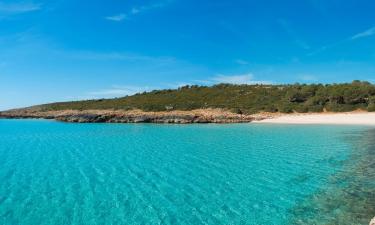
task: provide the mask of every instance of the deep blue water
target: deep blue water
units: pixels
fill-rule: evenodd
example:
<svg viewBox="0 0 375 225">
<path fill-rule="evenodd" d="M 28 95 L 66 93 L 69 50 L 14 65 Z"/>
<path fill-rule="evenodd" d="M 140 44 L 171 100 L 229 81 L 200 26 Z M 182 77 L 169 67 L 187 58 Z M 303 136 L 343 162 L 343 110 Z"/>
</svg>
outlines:
<svg viewBox="0 0 375 225">
<path fill-rule="evenodd" d="M 357 143 L 370 128 L 350 126 L 286 125 L 237 124 L 227 125 L 167 125 L 145 124 L 72 124 L 41 120 L 0 120 L 0 224 L 12 225 L 59 224 L 177 224 L 296 224 L 309 213 L 309 203 L 317 200 L 311 196 L 322 196 L 326 189 L 341 188 L 331 183 L 332 177 L 347 171 L 350 165 L 353 171 Z"/>
</svg>

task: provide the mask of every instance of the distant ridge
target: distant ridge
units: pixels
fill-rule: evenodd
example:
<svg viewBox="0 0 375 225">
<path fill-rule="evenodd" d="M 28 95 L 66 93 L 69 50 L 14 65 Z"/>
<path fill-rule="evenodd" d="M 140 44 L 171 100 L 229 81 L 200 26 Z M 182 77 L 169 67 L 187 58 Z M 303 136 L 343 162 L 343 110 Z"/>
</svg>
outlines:
<svg viewBox="0 0 375 225">
<path fill-rule="evenodd" d="M 220 109 L 224 109 L 241 114 L 252 114 L 260 112 L 280 112 L 284 113 L 299 112 L 321 112 L 325 111 L 340 112 L 345 112 L 359 109 L 367 111 L 375 111 L 375 85 L 364 81 L 353 81 L 352 83 L 334 84 L 309 84 L 273 85 L 242 85 L 220 84 L 209 87 L 205 86 L 186 86 L 172 90 L 156 90 L 119 98 L 56 103 L 41 105 L 33 108 L 43 111 L 72 110 L 101 110 L 105 109 L 120 110 L 130 110 L 137 109 L 145 111 L 161 111 L 182 110 L 187 111 L 197 109 L 213 108 Z"/>
</svg>

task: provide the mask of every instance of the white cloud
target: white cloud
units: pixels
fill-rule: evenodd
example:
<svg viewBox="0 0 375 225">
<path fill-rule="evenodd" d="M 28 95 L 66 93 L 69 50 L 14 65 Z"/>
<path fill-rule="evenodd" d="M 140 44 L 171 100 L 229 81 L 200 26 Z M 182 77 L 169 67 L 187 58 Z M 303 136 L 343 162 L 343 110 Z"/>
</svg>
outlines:
<svg viewBox="0 0 375 225">
<path fill-rule="evenodd" d="M 90 98 L 94 99 L 99 98 L 106 98 L 121 97 L 125 96 L 132 95 L 146 91 L 150 91 L 155 89 L 157 88 L 153 88 L 146 86 L 121 86 L 115 85 L 110 88 L 97 91 L 89 92 L 86 94 L 86 98 Z"/>
<path fill-rule="evenodd" d="M 131 13 L 132 14 L 137 14 L 141 12 L 141 10 L 137 8 L 132 8 Z"/>
<path fill-rule="evenodd" d="M 119 52 L 106 52 L 84 51 L 55 51 L 58 53 L 70 58 L 73 58 L 78 60 L 99 61 L 119 61 L 138 62 L 142 62 L 155 63 L 158 65 L 165 65 L 177 63 L 180 61 L 173 57 L 163 56 L 158 56 L 160 57 L 143 55 L 129 53 Z"/>
<path fill-rule="evenodd" d="M 239 84 L 268 84 L 272 83 L 268 81 L 264 81 L 254 80 L 254 78 L 253 74 L 249 73 L 248 74 L 234 75 L 224 75 L 220 74 L 216 76 L 211 79 L 215 83 L 220 83 Z"/>
<path fill-rule="evenodd" d="M 314 51 L 309 53 L 308 56 L 312 56 L 328 50 L 350 42 L 353 41 L 363 38 L 368 37 L 375 35 L 375 27 L 373 27 L 367 30 L 356 34 L 351 37 L 345 39 L 328 45 L 323 46 Z"/>
<path fill-rule="evenodd" d="M 235 59 L 235 63 L 239 64 L 240 65 L 247 65 L 250 63 L 248 61 L 241 59 L 237 59 L 236 61 Z"/>
<path fill-rule="evenodd" d="M 146 5 L 138 7 L 133 7 L 131 11 L 130 12 L 130 13 L 136 15 L 134 14 L 138 14 L 149 10 L 160 8 L 166 7 L 165 6 L 171 1 L 166 1 L 168 2 L 153 3 L 155 4 Z"/>
<path fill-rule="evenodd" d="M 138 6 L 139 7 L 134 7 L 127 13 L 123 13 L 116 15 L 105 17 L 105 19 L 117 22 L 119 22 L 129 18 L 131 16 L 132 16 L 143 13 L 144 12 L 155 9 L 162 8 L 169 4 L 169 3 L 173 1 L 174 0 L 167 0 L 167 1 L 156 3 L 148 5 Z"/>
<path fill-rule="evenodd" d="M 41 5 L 40 4 L 30 3 L 8 3 L 0 2 L 0 14 L 7 15 L 17 14 L 30 12 L 39 10 L 41 9 Z"/>
<path fill-rule="evenodd" d="M 351 40 L 353 40 L 357 39 L 371 36 L 375 35 L 375 27 L 373 27 L 363 32 L 357 34 L 351 37 Z"/>
<path fill-rule="evenodd" d="M 125 14 L 120 14 L 116 15 L 105 17 L 105 19 L 113 21 L 118 22 L 125 20 L 127 17 L 127 15 Z"/>
</svg>

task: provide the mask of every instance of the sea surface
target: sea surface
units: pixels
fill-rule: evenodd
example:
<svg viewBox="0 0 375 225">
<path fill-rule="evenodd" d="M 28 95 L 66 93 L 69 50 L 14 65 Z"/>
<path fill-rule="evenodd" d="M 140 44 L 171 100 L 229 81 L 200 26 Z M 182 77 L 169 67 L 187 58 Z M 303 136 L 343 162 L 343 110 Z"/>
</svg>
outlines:
<svg viewBox="0 0 375 225">
<path fill-rule="evenodd" d="M 124 124 L 73 124 L 42 120 L 0 120 L 0 224 L 11 225 L 126 224 L 245 224 L 258 225 L 301 224 L 367 224 L 375 214 L 375 129 L 370 127 L 309 125 L 215 124 L 192 125 Z"/>
</svg>

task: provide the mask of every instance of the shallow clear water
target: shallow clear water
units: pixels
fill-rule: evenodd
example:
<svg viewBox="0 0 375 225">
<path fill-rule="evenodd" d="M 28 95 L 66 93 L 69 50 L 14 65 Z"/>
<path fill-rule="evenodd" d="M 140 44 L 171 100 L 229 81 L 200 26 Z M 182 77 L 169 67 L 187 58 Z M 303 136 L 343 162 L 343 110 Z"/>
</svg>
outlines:
<svg viewBox="0 0 375 225">
<path fill-rule="evenodd" d="M 372 154 L 369 149 L 375 143 L 363 141 L 372 137 L 370 128 L 346 126 L 260 125 L 252 124 L 208 125 L 102 124 L 71 124 L 40 120 L 0 120 L 0 224 L 215 224 L 327 224 L 335 218 L 351 215 L 350 207 L 334 211 L 333 206 L 325 204 L 330 197 L 338 201 L 345 196 L 327 197 L 328 192 L 336 193 L 342 189 L 347 189 L 363 181 L 369 188 L 355 192 L 367 199 L 373 180 L 369 178 L 373 171 L 362 171 L 355 181 L 348 181 L 350 173 L 357 173 L 359 162 L 363 162 L 362 154 Z M 353 200 L 355 204 L 367 204 L 358 202 L 354 199 L 346 199 L 344 203 Z M 365 221 L 369 215 L 363 215 L 358 221 Z"/>
</svg>

